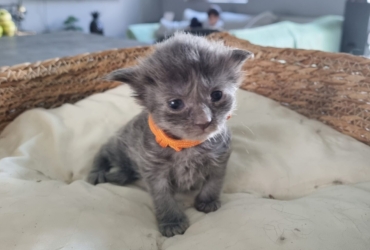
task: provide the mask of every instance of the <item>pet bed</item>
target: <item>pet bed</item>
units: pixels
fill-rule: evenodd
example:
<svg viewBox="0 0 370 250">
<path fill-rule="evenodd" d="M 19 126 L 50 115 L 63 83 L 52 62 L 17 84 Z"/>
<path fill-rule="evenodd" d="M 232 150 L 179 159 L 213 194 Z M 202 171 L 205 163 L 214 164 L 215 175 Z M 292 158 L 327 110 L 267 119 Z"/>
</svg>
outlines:
<svg viewBox="0 0 370 250">
<path fill-rule="evenodd" d="M 259 47 L 232 37 L 224 33 L 212 34 L 209 39 L 223 40 L 228 45 L 254 51 L 255 59 L 245 64 L 246 76 L 242 88 L 250 91 L 238 90 L 238 109 L 229 123 L 233 133 L 233 150 L 221 199 L 222 207 L 216 212 L 205 215 L 192 208 L 190 199 L 181 199 L 192 224 L 185 234 L 166 239 L 158 232 L 150 196 L 138 186 L 119 187 L 109 184 L 93 186 L 84 181 L 95 153 L 108 137 L 141 110 L 130 97 L 130 91 L 127 86 L 100 80 L 101 76 L 114 69 L 135 64 L 137 58 L 151 52 L 152 47 L 144 47 L 109 51 L 10 67 L 0 68 L 0 122 L 3 129 L 0 140 L 0 249 L 236 249 L 368 249 L 370 242 L 370 170 L 369 93 L 369 63 L 367 59 L 348 55 L 298 50 Z M 104 93 L 90 95 L 110 89 Z"/>
</svg>

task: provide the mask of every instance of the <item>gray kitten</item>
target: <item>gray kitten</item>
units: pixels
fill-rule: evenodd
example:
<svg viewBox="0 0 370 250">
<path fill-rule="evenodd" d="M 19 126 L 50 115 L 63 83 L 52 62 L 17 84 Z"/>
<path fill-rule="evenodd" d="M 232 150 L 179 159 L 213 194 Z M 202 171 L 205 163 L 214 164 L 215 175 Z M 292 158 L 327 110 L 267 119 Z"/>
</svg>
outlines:
<svg viewBox="0 0 370 250">
<path fill-rule="evenodd" d="M 96 156 L 93 164 L 93 168 L 88 177 L 88 181 L 93 184 L 108 182 L 123 185 L 131 183 L 142 178 L 152 196 L 160 232 L 168 237 L 178 234 L 183 234 L 189 225 L 188 219 L 175 200 L 174 193 L 199 190 L 194 203 L 197 210 L 206 213 L 215 211 L 221 206 L 219 198 L 223 183 L 226 167 L 231 151 L 231 136 L 225 122 L 235 107 L 235 94 L 241 79 L 241 65 L 252 54 L 242 50 L 233 50 L 217 42 L 212 42 L 200 37 L 179 33 L 162 43 L 157 45 L 154 53 L 134 67 L 117 70 L 109 75 L 108 79 L 125 82 L 134 90 L 135 97 L 144 109 L 104 145 Z M 197 140 L 203 142 L 195 147 L 185 148 L 178 152 L 170 147 L 161 148 L 148 124 L 149 113 L 155 123 L 165 134 L 174 139 Z"/>
</svg>

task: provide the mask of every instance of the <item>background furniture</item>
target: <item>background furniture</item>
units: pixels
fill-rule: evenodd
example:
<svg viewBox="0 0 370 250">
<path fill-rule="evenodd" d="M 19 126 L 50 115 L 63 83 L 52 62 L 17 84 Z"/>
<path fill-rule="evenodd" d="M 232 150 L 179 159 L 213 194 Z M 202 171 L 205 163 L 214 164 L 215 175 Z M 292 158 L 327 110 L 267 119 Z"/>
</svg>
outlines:
<svg viewBox="0 0 370 250">
<path fill-rule="evenodd" d="M 340 16 L 325 16 L 308 23 L 297 23 L 289 21 L 284 21 L 260 27 L 249 29 L 238 29 L 229 31 L 231 34 L 241 39 L 246 40 L 254 44 L 262 46 L 268 46 L 282 48 L 289 48 L 304 49 L 317 50 L 329 52 L 338 52 L 340 48 L 340 40 L 342 32 L 342 26 L 343 18 Z"/>
<path fill-rule="evenodd" d="M 137 46 L 145 44 L 138 41 L 126 40 L 122 39 L 105 37 L 96 35 L 85 34 L 80 32 L 65 32 L 48 33 L 28 36 L 4 37 L 1 38 L 0 55 L 0 66 L 11 66 L 17 64 L 28 62 L 35 62 L 52 58 L 70 56 L 115 48 L 121 48 Z"/>
<path fill-rule="evenodd" d="M 370 14 L 370 6 L 369 1 L 365 0 L 355 0 L 357 1 L 350 0 L 352 1 L 347 1 L 344 16 L 343 33 L 341 47 L 341 52 L 350 53 L 356 55 L 364 55 L 368 56 L 369 50 L 365 52 L 365 48 L 368 42 L 369 20 Z"/>
<path fill-rule="evenodd" d="M 225 24 L 225 29 L 233 35 L 241 39 L 249 41 L 257 45 L 284 48 L 310 49 L 331 52 L 338 52 L 340 49 L 340 44 L 342 32 L 343 17 L 334 15 L 325 16 L 318 18 L 307 18 L 287 16 L 278 16 L 270 12 L 265 12 L 255 16 L 228 12 L 223 12 L 221 17 Z M 154 23 L 134 24 L 129 26 L 127 32 L 127 37 L 131 39 L 146 43 L 153 43 L 164 34 L 158 34 L 159 28 L 165 26 L 170 30 L 183 29 L 187 27 L 190 22 L 191 18 L 195 17 L 202 22 L 207 21 L 207 14 L 189 9 L 185 9 L 183 20 L 172 22 L 161 20 L 161 23 Z"/>
</svg>

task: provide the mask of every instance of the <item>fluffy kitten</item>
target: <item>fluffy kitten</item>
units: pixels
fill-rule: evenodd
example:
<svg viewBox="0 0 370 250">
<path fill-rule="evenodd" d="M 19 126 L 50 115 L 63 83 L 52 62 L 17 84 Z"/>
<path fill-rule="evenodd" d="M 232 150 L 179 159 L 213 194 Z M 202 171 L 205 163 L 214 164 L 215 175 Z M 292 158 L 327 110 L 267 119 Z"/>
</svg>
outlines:
<svg viewBox="0 0 370 250">
<path fill-rule="evenodd" d="M 143 107 L 143 111 L 124 127 L 103 146 L 95 158 L 92 170 L 88 177 L 88 181 L 93 184 L 108 182 L 124 185 L 142 178 L 146 184 L 154 202 L 156 215 L 160 231 L 163 235 L 168 237 L 185 232 L 189 225 L 188 219 L 174 199 L 175 192 L 184 192 L 192 190 L 200 190 L 195 200 L 195 209 L 206 213 L 216 211 L 220 206 L 219 196 L 221 191 L 227 163 L 230 155 L 230 133 L 226 125 L 226 120 L 235 107 L 235 93 L 240 81 L 242 64 L 252 54 L 242 50 L 234 50 L 216 42 L 212 42 L 200 37 L 180 33 L 157 46 L 154 53 L 134 67 L 117 70 L 109 75 L 109 79 L 127 83 L 134 90 L 134 96 Z M 177 151 L 169 147 L 163 148 L 156 141 L 155 137 L 148 124 L 149 113 L 155 124 L 171 138 L 203 141 L 199 145 Z"/>
</svg>

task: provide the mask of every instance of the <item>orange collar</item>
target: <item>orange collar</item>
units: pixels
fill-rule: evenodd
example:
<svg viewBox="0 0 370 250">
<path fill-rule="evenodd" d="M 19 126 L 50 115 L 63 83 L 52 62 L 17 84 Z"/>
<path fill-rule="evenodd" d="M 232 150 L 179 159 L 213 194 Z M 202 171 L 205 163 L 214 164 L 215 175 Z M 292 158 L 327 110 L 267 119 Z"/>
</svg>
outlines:
<svg viewBox="0 0 370 250">
<path fill-rule="evenodd" d="M 176 140 L 169 137 L 159 128 L 156 125 L 153 120 L 151 115 L 149 115 L 148 119 L 149 127 L 153 134 L 155 135 L 156 141 L 162 148 L 170 147 L 176 151 L 177 152 L 178 152 L 185 148 L 190 148 L 198 145 L 202 143 L 202 141 L 184 140 Z"/>
<path fill-rule="evenodd" d="M 153 120 L 151 115 L 149 115 L 148 120 L 149 127 L 152 133 L 155 135 L 156 141 L 162 148 L 170 147 L 176 151 L 177 152 L 178 152 L 185 148 L 190 148 L 198 145 L 202 143 L 202 141 L 190 140 L 179 140 L 173 139 L 167 136 L 161 129 L 157 127 Z M 230 119 L 230 114 L 226 119 Z"/>
</svg>

